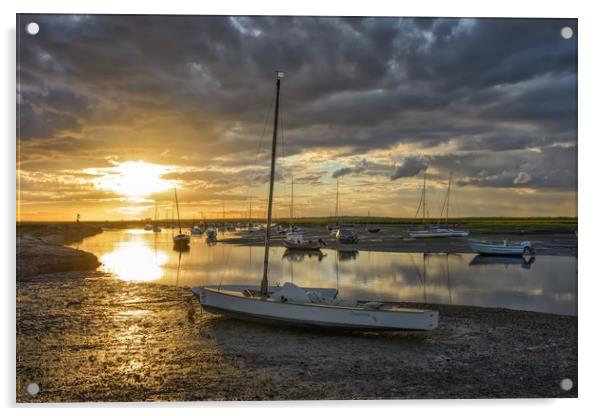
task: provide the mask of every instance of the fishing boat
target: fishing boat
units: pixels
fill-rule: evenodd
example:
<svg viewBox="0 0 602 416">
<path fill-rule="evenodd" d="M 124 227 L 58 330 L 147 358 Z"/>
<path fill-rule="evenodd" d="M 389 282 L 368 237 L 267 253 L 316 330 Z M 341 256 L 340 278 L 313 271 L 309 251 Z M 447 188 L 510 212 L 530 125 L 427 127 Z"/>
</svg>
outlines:
<svg viewBox="0 0 602 416">
<path fill-rule="evenodd" d="M 188 247 L 190 240 L 190 235 L 182 233 L 182 230 L 179 211 L 179 206 L 177 196 L 177 192 L 174 187 L 174 191 L 176 206 L 177 216 L 179 231 L 179 233 L 173 237 L 174 246 L 180 248 L 184 247 Z"/>
<path fill-rule="evenodd" d="M 447 192 L 442 207 L 439 221 L 435 226 L 426 227 L 426 180 L 427 168 L 425 168 L 424 173 L 423 186 L 421 198 L 415 218 L 422 206 L 423 218 L 423 229 L 411 230 L 407 233 L 413 238 L 433 238 L 456 237 L 466 237 L 470 234 L 468 230 L 456 229 L 448 225 L 441 224 L 444 210 L 446 214 L 446 224 L 449 224 L 449 215 L 450 195 L 452 179 L 452 173 L 450 173 L 449 178 Z"/>
<path fill-rule="evenodd" d="M 535 252 L 530 242 L 529 241 L 515 242 L 504 240 L 498 241 L 470 240 L 469 245 L 474 252 L 487 255 L 510 256 L 522 256 L 526 254 L 534 254 Z"/>
<path fill-rule="evenodd" d="M 438 326 L 438 311 L 398 308 L 382 302 L 345 302 L 337 297 L 338 290 L 318 288 L 303 288 L 288 282 L 282 286 L 270 287 L 268 283 L 268 273 L 270 238 L 272 227 L 272 207 L 276 157 L 280 88 L 284 73 L 277 72 L 274 116 L 267 215 L 267 225 L 265 229 L 263 276 L 259 287 L 250 288 L 242 286 L 228 288 L 224 286 L 205 286 L 192 288 L 193 293 L 197 296 L 204 309 L 210 313 L 221 314 L 244 320 L 291 326 L 298 326 L 314 328 L 335 328 L 349 330 L 368 330 L 372 331 L 432 330 Z"/>
</svg>

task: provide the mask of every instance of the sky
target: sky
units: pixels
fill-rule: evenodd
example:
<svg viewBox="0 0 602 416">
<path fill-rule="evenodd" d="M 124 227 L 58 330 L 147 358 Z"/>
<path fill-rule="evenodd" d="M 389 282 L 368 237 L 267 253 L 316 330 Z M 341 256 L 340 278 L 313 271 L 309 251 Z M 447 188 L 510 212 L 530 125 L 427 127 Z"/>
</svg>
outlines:
<svg viewBox="0 0 602 416">
<path fill-rule="evenodd" d="M 253 217 L 265 216 L 269 170 L 276 69 L 286 72 L 282 84 L 274 215 L 283 218 L 290 214 L 291 180 L 294 188 L 293 216 L 334 216 L 337 181 L 339 182 L 339 215 L 416 217 L 426 172 L 427 216 L 439 218 L 451 173 L 452 177 L 450 216 L 576 216 L 577 177 L 577 19 L 508 19 L 210 16 L 22 15 L 18 18 L 17 77 L 17 220 L 72 221 L 79 212 L 83 220 L 111 220 L 172 217 L 176 187 L 182 218 L 248 218 L 250 204 Z M 32 20 L 39 24 L 39 33 L 32 37 L 24 29 Z M 561 33 L 564 27 L 572 28 L 573 36 L 567 40 Z"/>
</svg>

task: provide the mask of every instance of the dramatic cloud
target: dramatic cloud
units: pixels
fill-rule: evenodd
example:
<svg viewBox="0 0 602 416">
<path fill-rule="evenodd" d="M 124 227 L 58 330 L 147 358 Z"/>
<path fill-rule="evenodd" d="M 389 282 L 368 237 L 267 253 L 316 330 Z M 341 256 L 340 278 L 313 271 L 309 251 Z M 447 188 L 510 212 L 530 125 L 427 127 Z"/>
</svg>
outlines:
<svg viewBox="0 0 602 416">
<path fill-rule="evenodd" d="M 391 180 L 395 180 L 400 178 L 411 177 L 416 175 L 420 172 L 424 170 L 428 167 L 427 161 L 420 157 L 412 157 L 406 157 L 401 165 L 396 167 L 393 173 L 390 178 Z"/>
<path fill-rule="evenodd" d="M 113 162 L 141 161 L 175 168 L 168 173 L 183 185 L 182 195 L 192 203 L 212 204 L 224 198 L 243 205 L 250 194 L 263 195 L 269 158 L 275 69 L 286 71 L 281 98 L 281 133 L 278 151 L 280 179 L 299 178 L 299 212 L 327 212 L 325 197 L 331 193 L 333 179 L 345 177 L 347 188 L 365 186 L 364 191 L 355 188 L 358 207 L 378 198 L 367 189 L 381 194 L 383 209 L 394 213 L 399 201 L 385 201 L 386 186 L 411 188 L 416 175 L 429 164 L 429 178 L 438 183 L 452 170 L 458 184 L 523 204 L 526 212 L 542 205 L 542 199 L 517 198 L 515 189 L 554 193 L 555 207 L 573 215 L 576 188 L 577 98 L 577 21 L 573 19 L 505 19 L 217 16 L 22 15 L 18 22 L 18 53 L 17 130 L 20 141 L 18 167 L 32 182 L 47 174 L 61 179 L 67 170 L 76 170 L 85 182 L 84 168 L 111 168 Z M 100 194 L 90 215 L 109 212 L 102 206 L 119 196 Z M 34 19 L 42 28 L 37 36 L 26 35 L 24 25 Z M 76 199 L 79 191 L 73 183 L 59 192 Z M 567 40 L 559 35 L 563 26 L 570 26 L 576 35 Z M 40 199 L 33 190 L 20 194 L 24 202 Z M 502 204 L 491 203 L 492 215 L 502 215 Z M 40 207 L 40 212 L 63 211 L 64 207 Z M 567 204 L 557 204 L 559 194 L 565 195 Z M 22 213 L 35 216 L 33 208 Z"/>
<path fill-rule="evenodd" d="M 363 159 L 360 164 L 354 167 L 345 167 L 335 170 L 332 174 L 332 178 L 337 178 L 354 173 L 360 173 L 364 171 L 368 168 L 368 163 L 366 159 Z"/>
</svg>

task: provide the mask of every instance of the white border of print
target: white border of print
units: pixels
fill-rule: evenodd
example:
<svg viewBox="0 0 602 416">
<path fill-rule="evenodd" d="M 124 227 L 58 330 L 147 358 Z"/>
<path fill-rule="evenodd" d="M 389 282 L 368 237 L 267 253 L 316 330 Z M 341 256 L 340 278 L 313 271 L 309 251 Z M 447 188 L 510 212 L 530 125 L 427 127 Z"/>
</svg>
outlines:
<svg viewBox="0 0 602 416">
<path fill-rule="evenodd" d="M 562 415 L 586 412 L 596 404 L 600 373 L 599 344 L 596 340 L 599 297 L 602 292 L 600 275 L 594 261 L 599 241 L 594 241 L 594 230 L 598 229 L 600 200 L 599 159 L 602 154 L 599 124 L 601 58 L 596 44 L 602 37 L 601 16 L 593 2 L 571 2 L 563 1 L 527 2 L 523 0 L 507 0 L 495 3 L 469 0 L 405 2 L 378 1 L 365 2 L 305 0 L 293 3 L 273 0 L 199 2 L 173 1 L 163 2 L 126 2 L 119 0 L 106 0 L 95 2 L 76 0 L 31 1 L 21 0 L 16 4 L 2 3 L 3 54 L 5 63 L 2 67 L 3 96 L 0 101 L 2 121 L 6 129 L 3 145 L 2 189 L 3 201 L 1 206 L 2 232 L 0 260 L 5 272 L 2 276 L 5 314 L 2 320 L 2 372 L 0 378 L 3 407 L 8 407 L 8 414 L 40 412 L 49 415 L 81 414 L 83 407 L 88 415 L 105 415 L 109 407 L 112 414 L 128 414 L 144 412 L 145 416 L 171 414 L 190 414 L 189 407 L 198 407 L 197 412 L 209 411 L 213 414 L 230 414 L 242 412 L 252 415 L 280 414 L 295 415 L 311 412 L 330 413 L 340 408 L 347 415 L 375 412 L 418 412 L 422 415 L 444 412 L 448 415 L 481 415 L 485 411 L 490 416 L 519 411 L 543 411 L 548 415 Z M 566 17 L 579 18 L 579 140 L 579 222 L 584 225 L 579 234 L 579 399 L 515 400 L 469 400 L 290 402 L 217 403 L 103 404 L 51 405 L 37 406 L 15 405 L 15 286 L 14 282 L 15 242 L 15 13 L 80 13 L 214 14 L 333 15 L 521 17 Z"/>
</svg>

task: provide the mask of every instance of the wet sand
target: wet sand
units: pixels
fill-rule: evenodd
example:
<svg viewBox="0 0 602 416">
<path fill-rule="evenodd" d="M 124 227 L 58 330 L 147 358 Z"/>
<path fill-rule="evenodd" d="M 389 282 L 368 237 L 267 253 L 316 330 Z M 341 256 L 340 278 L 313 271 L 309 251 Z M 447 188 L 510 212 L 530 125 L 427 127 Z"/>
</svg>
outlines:
<svg viewBox="0 0 602 416">
<path fill-rule="evenodd" d="M 17 368 L 16 393 L 18 402 L 238 400 L 449 398 L 520 397 L 577 397 L 577 317 L 463 306 L 417 305 L 435 308 L 440 311 L 440 328 L 428 333 L 396 333 L 392 334 L 312 332 L 246 323 L 205 313 L 188 288 L 146 283 L 124 282 L 109 275 L 93 271 L 72 271 L 58 273 L 20 275 L 17 282 Z M 571 378 L 576 385 L 566 393 L 559 387 L 562 378 Z M 40 394 L 29 396 L 25 386 L 33 382 L 40 384 Z"/>
</svg>

